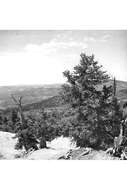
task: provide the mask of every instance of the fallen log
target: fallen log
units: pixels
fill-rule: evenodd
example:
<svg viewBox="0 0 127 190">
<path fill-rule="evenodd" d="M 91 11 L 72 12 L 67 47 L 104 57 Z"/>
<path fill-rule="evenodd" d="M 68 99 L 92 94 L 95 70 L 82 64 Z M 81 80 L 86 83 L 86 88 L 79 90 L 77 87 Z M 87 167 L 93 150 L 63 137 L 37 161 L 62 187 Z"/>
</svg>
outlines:
<svg viewBox="0 0 127 190">
<path fill-rule="evenodd" d="M 72 151 L 73 150 L 69 150 L 66 154 L 58 158 L 58 160 L 62 159 L 67 160 L 71 160 L 72 156 L 71 157 Z"/>
<path fill-rule="evenodd" d="M 113 147 L 111 147 L 106 150 L 106 154 L 110 154 L 110 155 L 114 154 L 114 150 L 115 151 Z"/>
<path fill-rule="evenodd" d="M 79 159 L 79 158 L 88 154 L 91 152 L 91 148 L 85 148 L 87 149 L 75 158 L 75 159 Z"/>
</svg>

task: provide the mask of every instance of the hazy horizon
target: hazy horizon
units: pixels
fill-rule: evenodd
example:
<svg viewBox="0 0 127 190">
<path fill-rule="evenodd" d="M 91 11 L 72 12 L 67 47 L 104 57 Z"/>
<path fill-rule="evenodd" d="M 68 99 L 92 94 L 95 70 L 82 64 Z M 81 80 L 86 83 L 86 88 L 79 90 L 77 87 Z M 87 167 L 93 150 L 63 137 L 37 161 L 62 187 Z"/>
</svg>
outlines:
<svg viewBox="0 0 127 190">
<path fill-rule="evenodd" d="M 43 84 L 39 84 L 35 83 L 36 84 L 32 83 L 34 84 L 16 84 L 4 85 L 0 85 L 0 87 L 21 87 L 25 86 L 23 87 L 27 86 L 25 87 L 30 86 L 56 86 L 54 85 L 58 86 L 57 85 L 59 86 L 64 84 L 66 83 L 51 83 L 45 84 L 47 83 Z M 115 80 L 121 82 L 125 82 L 126 84 L 127 81 L 123 80 Z M 110 79 L 113 80 L 113 79 L 114 78 Z"/>
<path fill-rule="evenodd" d="M 39 84 L 35 83 L 36 84 L 32 83 L 34 84 L 16 84 L 4 85 L 0 85 L 0 87 L 12 87 L 25 86 L 48 86 L 52 85 L 50 86 L 55 85 L 61 85 L 65 83 L 53 83 L 45 84 L 47 83 L 43 84 Z M 123 82 L 127 82 L 127 81 L 125 81 Z"/>
<path fill-rule="evenodd" d="M 63 84 L 66 80 L 63 76 L 62 72 L 67 69 L 72 70 L 74 66 L 78 64 L 80 60 L 80 55 L 82 51 L 89 55 L 94 54 L 96 59 L 103 67 L 111 77 L 115 76 L 117 80 L 127 81 L 127 63 L 126 65 L 127 56 L 126 52 L 127 48 L 127 31 L 123 30 L 119 31 L 119 30 L 81 30 L 63 31 L 65 30 L 50 30 L 24 31 L 20 30 L 14 31 L 4 31 L 0 30 L 0 66 L 1 70 L 0 77 L 0 86 L 39 85 Z"/>
</svg>

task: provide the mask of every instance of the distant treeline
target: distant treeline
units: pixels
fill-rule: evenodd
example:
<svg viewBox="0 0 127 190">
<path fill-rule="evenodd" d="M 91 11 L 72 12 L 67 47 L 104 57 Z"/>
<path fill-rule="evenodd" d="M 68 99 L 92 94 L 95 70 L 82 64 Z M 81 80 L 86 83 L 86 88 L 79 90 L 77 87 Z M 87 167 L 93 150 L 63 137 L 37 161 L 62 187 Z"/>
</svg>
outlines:
<svg viewBox="0 0 127 190">
<path fill-rule="evenodd" d="M 60 100 L 60 96 L 56 96 L 49 98 L 41 101 L 29 104 L 23 105 L 23 111 L 38 110 L 38 109 L 47 108 L 58 107 L 62 105 L 63 104 Z M 0 112 L 4 114 L 8 114 L 14 110 L 18 110 L 19 109 L 15 106 L 16 107 L 9 107 L 3 110 L 2 108 L 0 111 Z"/>
</svg>

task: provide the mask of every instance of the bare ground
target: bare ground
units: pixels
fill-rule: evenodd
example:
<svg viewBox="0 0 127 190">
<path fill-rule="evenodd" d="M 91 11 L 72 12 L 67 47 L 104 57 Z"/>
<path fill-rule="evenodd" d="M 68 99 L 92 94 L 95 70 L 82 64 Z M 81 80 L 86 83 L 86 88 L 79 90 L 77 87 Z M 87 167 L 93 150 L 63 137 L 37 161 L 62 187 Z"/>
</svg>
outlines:
<svg viewBox="0 0 127 190">
<path fill-rule="evenodd" d="M 72 160 L 119 160 L 119 158 L 111 156 L 108 154 L 106 154 L 106 152 L 101 150 L 97 151 L 95 150 L 91 150 L 91 151 L 90 153 L 86 155 L 80 156 L 82 152 L 83 153 L 85 150 L 85 148 L 81 148 L 77 150 L 73 150 L 72 153 Z"/>
<path fill-rule="evenodd" d="M 60 137 L 56 139 L 55 139 L 51 142 L 48 145 L 49 148 L 47 149 L 42 149 L 32 152 L 24 157 L 19 157 L 19 159 L 23 159 L 42 160 L 56 160 L 60 158 L 61 157 L 65 158 L 67 154 L 70 149 L 72 150 L 71 155 L 71 159 L 74 160 L 119 160 L 119 158 L 111 156 L 104 151 L 101 151 L 91 150 L 88 154 L 84 155 L 81 154 L 87 150 L 84 148 L 76 148 L 75 144 L 73 144 L 71 143 L 71 139 L 67 138 Z M 14 148 L 17 141 L 17 139 L 14 139 L 15 134 L 13 134 L 5 132 L 0 132 L 0 160 L 5 159 L 14 159 L 18 158 L 17 155 L 20 155 L 21 152 L 18 151 Z"/>
</svg>

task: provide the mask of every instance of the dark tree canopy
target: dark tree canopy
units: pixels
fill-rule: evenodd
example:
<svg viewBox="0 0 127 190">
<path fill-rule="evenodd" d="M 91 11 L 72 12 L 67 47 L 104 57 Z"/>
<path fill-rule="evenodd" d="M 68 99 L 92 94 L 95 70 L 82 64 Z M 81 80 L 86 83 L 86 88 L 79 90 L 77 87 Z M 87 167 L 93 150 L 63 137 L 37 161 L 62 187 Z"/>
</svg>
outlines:
<svg viewBox="0 0 127 190">
<path fill-rule="evenodd" d="M 84 143 L 79 143 L 79 145 L 82 144 L 86 143 L 86 140 L 88 140 L 87 144 L 98 146 L 99 145 L 104 143 L 102 142 L 110 142 L 110 138 L 112 140 L 113 137 L 111 132 L 110 119 L 110 115 L 112 102 L 113 88 L 112 86 L 107 85 L 107 83 L 110 79 L 109 75 L 102 69 L 102 65 L 101 65 L 96 61 L 95 60 L 94 55 L 88 56 L 86 54 L 82 53 L 79 65 L 75 66 L 73 70 L 73 72 L 68 71 L 68 70 L 63 73 L 64 75 L 67 79 L 67 84 L 63 85 L 63 91 L 62 95 L 65 102 L 69 104 L 75 112 L 75 116 L 77 114 L 78 126 L 74 128 L 74 134 L 76 130 L 77 132 L 77 128 L 82 130 L 78 130 L 77 137 L 78 142 L 80 142 L 84 141 Z"/>
</svg>

